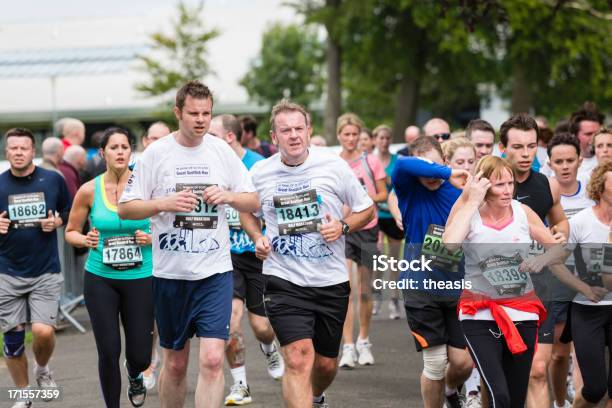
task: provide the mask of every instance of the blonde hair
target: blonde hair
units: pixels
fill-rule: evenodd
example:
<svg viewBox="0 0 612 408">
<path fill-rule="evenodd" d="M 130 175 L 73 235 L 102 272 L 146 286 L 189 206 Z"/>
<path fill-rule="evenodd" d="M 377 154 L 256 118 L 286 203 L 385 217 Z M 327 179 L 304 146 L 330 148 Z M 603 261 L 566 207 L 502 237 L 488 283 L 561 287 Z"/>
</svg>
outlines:
<svg viewBox="0 0 612 408">
<path fill-rule="evenodd" d="M 591 175 L 591 177 L 587 187 L 587 194 L 590 199 L 598 203 L 605 188 L 605 181 L 607 172 L 612 171 L 612 161 L 606 161 L 596 167 L 595 167 Z"/>
<path fill-rule="evenodd" d="M 517 181 L 516 183 L 517 178 L 516 171 L 513 165 L 505 159 L 495 156 L 489 155 L 480 159 L 476 166 L 474 173 L 475 174 L 482 172 L 481 178 L 486 178 L 490 180 L 493 177 L 501 178 L 505 170 L 508 171 L 512 174 L 514 181 L 514 191 L 516 191 Z M 491 191 L 487 191 L 485 199 L 489 197 Z"/>
<path fill-rule="evenodd" d="M 297 112 L 301 113 L 304 117 L 306 126 L 308 126 L 309 120 L 309 115 L 304 107 L 286 98 L 284 98 L 275 105 L 272 109 L 270 120 L 271 128 L 271 132 L 275 132 L 275 120 L 277 116 L 281 113 L 292 112 Z"/>
<path fill-rule="evenodd" d="M 598 131 L 594 133 L 592 140 L 592 144 L 595 145 L 597 137 L 604 134 L 612 135 L 612 130 L 606 127 L 604 127 L 602 126 Z"/>
<path fill-rule="evenodd" d="M 379 133 L 382 132 L 386 132 L 390 135 L 392 134 L 392 130 L 391 129 L 388 125 L 382 124 L 374 128 L 373 132 L 373 137 L 376 138 L 377 138 Z"/>
<path fill-rule="evenodd" d="M 345 126 L 352 125 L 358 127 L 360 133 L 364 128 L 364 124 L 357 114 L 351 113 L 345 113 L 338 118 L 337 123 L 337 127 L 336 131 L 338 135 Z"/>
<path fill-rule="evenodd" d="M 441 144 L 442 150 L 444 154 L 444 158 L 448 161 L 450 161 L 456 152 L 460 148 L 467 147 L 472 149 L 474 153 L 476 159 L 476 151 L 474 146 L 471 141 L 464 137 L 458 137 L 445 141 Z"/>
</svg>

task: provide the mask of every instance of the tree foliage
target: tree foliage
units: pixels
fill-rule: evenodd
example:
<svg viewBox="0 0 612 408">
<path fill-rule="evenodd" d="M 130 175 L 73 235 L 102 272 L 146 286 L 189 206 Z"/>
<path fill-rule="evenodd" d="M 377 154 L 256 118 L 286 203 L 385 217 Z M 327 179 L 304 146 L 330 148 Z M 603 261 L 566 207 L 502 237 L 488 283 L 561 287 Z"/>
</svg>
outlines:
<svg viewBox="0 0 612 408">
<path fill-rule="evenodd" d="M 259 103 L 270 107 L 284 97 L 288 97 L 297 102 L 307 106 L 320 99 L 323 85 L 322 66 L 324 59 L 323 45 L 314 30 L 293 25 L 274 24 L 263 34 L 262 45 L 259 55 L 250 64 L 249 72 L 239 81 L 251 99 Z"/>
<path fill-rule="evenodd" d="M 146 95 L 151 96 L 163 95 L 176 90 L 185 82 L 196 79 L 202 79 L 212 73 L 207 60 L 207 50 L 209 42 L 219 36 L 220 32 L 216 29 L 208 30 L 204 25 L 201 17 L 204 7 L 203 1 L 195 6 L 190 6 L 180 1 L 177 6 L 178 16 L 172 23 L 172 34 L 168 35 L 161 32 L 154 33 L 149 37 L 152 43 L 150 55 L 139 55 L 139 59 L 143 64 L 143 68 L 148 74 L 149 79 L 136 85 L 136 89 Z"/>
</svg>

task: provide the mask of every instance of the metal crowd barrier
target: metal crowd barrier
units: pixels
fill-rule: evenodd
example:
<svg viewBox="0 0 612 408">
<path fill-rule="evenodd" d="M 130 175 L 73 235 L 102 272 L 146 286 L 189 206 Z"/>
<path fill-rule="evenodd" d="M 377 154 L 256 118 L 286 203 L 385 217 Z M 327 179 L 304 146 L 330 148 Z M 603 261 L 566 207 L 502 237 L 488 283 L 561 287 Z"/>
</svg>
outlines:
<svg viewBox="0 0 612 408">
<path fill-rule="evenodd" d="M 86 330 L 72 315 L 73 310 L 84 302 L 83 289 L 84 265 L 86 256 L 76 256 L 73 247 L 66 243 L 64 238 L 65 228 L 62 227 L 57 230 L 58 238 L 58 248 L 62 274 L 64 278 L 64 282 L 60 302 L 60 318 L 67 321 L 82 333 L 86 333 Z"/>
</svg>

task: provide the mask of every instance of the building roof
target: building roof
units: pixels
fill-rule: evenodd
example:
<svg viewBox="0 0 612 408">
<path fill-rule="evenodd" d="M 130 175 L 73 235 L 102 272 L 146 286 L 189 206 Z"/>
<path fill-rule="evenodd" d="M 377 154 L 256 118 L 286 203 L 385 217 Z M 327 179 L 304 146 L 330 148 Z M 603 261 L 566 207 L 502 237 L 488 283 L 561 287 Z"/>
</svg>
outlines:
<svg viewBox="0 0 612 408">
<path fill-rule="evenodd" d="M 143 45 L 135 45 L 133 46 L 126 46 L 87 48 L 41 49 L 34 49 L 14 51 L 0 51 L 0 78 L 22 78 L 45 77 L 43 78 L 80 75 L 96 75 L 114 73 L 128 70 L 138 55 L 147 52 L 147 47 Z"/>
</svg>

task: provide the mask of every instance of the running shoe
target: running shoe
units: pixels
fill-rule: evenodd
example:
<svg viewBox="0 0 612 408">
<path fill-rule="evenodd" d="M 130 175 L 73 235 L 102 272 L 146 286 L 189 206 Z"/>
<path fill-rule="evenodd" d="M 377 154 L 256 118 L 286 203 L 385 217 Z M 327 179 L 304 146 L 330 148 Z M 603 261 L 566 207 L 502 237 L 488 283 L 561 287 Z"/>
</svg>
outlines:
<svg viewBox="0 0 612 408">
<path fill-rule="evenodd" d="M 146 398 L 147 389 L 144 385 L 143 381 L 143 377 L 142 372 L 138 377 L 133 379 L 128 374 L 129 385 L 127 391 L 127 395 L 130 402 L 134 407 L 139 407 L 143 406 Z"/>
<path fill-rule="evenodd" d="M 566 400 L 563 406 L 559 407 L 555 401 L 553 405 L 556 408 L 572 408 L 572 403 L 570 401 Z"/>
<path fill-rule="evenodd" d="M 476 393 L 477 394 L 472 394 L 468 395 L 467 400 L 465 406 L 467 408 L 481 408 L 482 405 L 481 400 L 480 394 Z"/>
<path fill-rule="evenodd" d="M 44 389 L 55 389 L 58 387 L 56 383 L 52 377 L 50 370 L 49 372 L 43 374 L 37 373 L 37 368 L 35 364 L 35 370 L 36 382 L 39 388 Z M 53 400 L 53 396 L 49 396 L 42 401 L 48 402 Z"/>
<path fill-rule="evenodd" d="M 32 407 L 32 401 L 21 401 L 14 403 L 11 408 L 28 408 Z"/>
<path fill-rule="evenodd" d="M 445 404 L 446 408 L 463 408 L 465 407 L 464 402 L 460 395 L 457 392 L 449 396 L 450 395 L 445 396 L 446 403 Z"/>
<path fill-rule="evenodd" d="M 313 402 L 313 408 L 329 408 L 329 404 L 325 401 L 325 394 L 323 394 L 323 399 L 319 402 L 317 403 Z"/>
<path fill-rule="evenodd" d="M 392 320 L 396 320 L 400 319 L 399 305 L 399 301 L 396 297 L 396 299 L 391 299 L 389 303 L 389 318 Z"/>
<path fill-rule="evenodd" d="M 280 380 L 284 373 L 284 361 L 281 354 L 277 347 L 274 343 L 274 349 L 271 353 L 266 353 L 260 342 L 260 348 L 264 354 L 266 359 L 268 375 L 275 380 Z"/>
<path fill-rule="evenodd" d="M 354 369 L 356 360 L 356 353 L 354 345 L 350 344 L 344 344 L 343 349 L 342 356 L 340 360 L 339 367 L 346 369 Z"/>
<path fill-rule="evenodd" d="M 369 340 L 361 341 L 363 340 L 358 340 L 356 344 L 356 349 L 359 355 L 358 360 L 359 365 L 374 365 L 374 358 L 371 352 L 372 343 L 369 342 Z"/>
<path fill-rule="evenodd" d="M 240 406 L 250 404 L 252 400 L 249 387 L 242 384 L 242 382 L 237 382 L 232 385 L 229 395 L 225 399 L 225 406 Z"/>
</svg>

